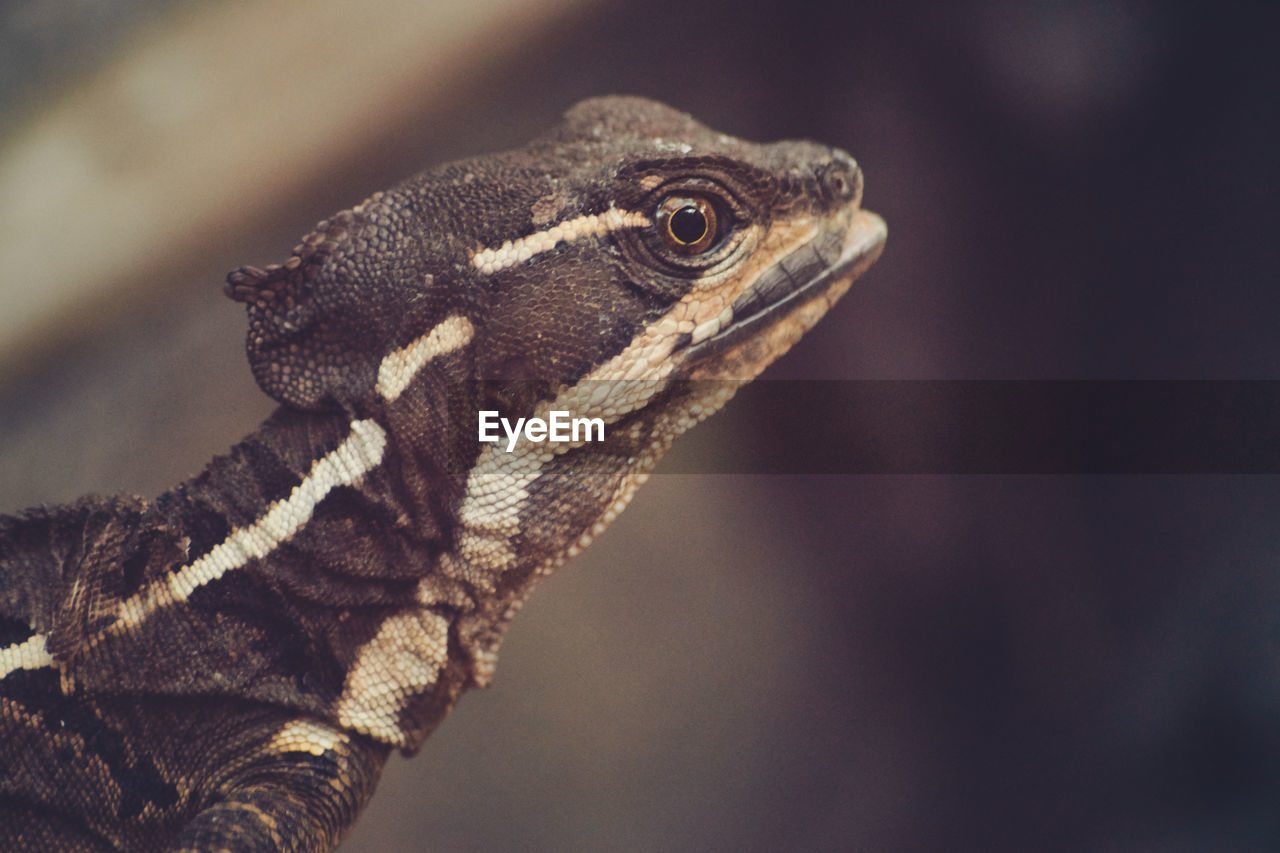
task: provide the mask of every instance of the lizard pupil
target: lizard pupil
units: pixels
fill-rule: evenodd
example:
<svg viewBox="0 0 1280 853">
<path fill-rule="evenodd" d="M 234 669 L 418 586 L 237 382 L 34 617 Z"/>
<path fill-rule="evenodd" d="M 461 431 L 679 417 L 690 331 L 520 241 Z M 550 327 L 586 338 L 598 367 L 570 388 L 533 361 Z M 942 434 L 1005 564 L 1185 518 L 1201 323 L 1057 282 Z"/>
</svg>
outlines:
<svg viewBox="0 0 1280 853">
<path fill-rule="evenodd" d="M 679 209 L 672 214 L 669 227 L 672 234 L 678 242 L 687 245 L 697 243 L 706 234 L 708 225 L 706 218 L 696 207 L 690 204 Z"/>
</svg>

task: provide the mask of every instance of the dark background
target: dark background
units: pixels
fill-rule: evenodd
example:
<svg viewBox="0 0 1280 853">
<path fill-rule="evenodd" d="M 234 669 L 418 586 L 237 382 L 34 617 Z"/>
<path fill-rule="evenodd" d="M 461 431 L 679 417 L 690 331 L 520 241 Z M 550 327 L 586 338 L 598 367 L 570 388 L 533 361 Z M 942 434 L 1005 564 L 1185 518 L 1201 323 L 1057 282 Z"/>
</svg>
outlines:
<svg viewBox="0 0 1280 853">
<path fill-rule="evenodd" d="M 395 761 L 346 850 L 1280 850 L 1280 484 L 1273 475 L 722 474 L 700 470 L 772 419 L 742 399 L 689 436 L 611 531 L 536 593 L 509 633 L 495 687 L 466 698 L 413 762 Z M 242 312 L 219 296 L 222 273 L 237 264 L 279 262 L 313 222 L 434 161 L 523 143 L 579 97 L 617 91 L 655 96 L 743 138 L 811 137 L 849 149 L 866 170 L 866 204 L 890 223 L 884 257 L 819 327 L 766 375 L 774 381 L 838 380 L 1280 380 L 1276 231 L 1280 144 L 1276 4 L 1123 2 L 583 3 L 519 4 L 540 26 L 494 20 L 430 98 L 403 97 L 357 140 L 310 139 L 324 166 L 271 187 L 244 187 L 244 202 L 178 254 L 158 243 L 138 256 L 139 275 L 107 281 L 57 322 L 15 334 L 0 369 L 0 510 L 114 490 L 153 494 L 196 470 L 269 411 L 241 358 Z M 0 143 L 12 147 L 51 104 L 62 104 L 185 15 L 218 15 L 216 2 L 44 2 L 0 11 Z M 886 446 L 926 417 L 946 431 L 947 410 L 861 411 L 823 441 Z M 301 4 L 277 22 L 281 44 L 309 40 L 327 21 Z M 801 432 L 775 442 L 774 472 L 793 451 L 808 471 L 815 449 Z M 353 40 L 325 60 L 352 66 L 382 46 Z M 0 300 L 32 286 L 0 255 Z M 216 138 L 236 117 L 208 115 L 204 132 Z M 248 87 L 234 109 L 264 109 Z M 228 68 L 262 59 L 229 53 Z"/>
</svg>

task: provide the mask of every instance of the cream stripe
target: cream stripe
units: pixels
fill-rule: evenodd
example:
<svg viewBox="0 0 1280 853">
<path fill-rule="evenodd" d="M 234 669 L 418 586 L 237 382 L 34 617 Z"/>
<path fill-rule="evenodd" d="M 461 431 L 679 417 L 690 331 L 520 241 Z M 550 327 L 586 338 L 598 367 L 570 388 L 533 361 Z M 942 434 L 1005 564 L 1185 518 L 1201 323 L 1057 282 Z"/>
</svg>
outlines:
<svg viewBox="0 0 1280 853">
<path fill-rule="evenodd" d="M 532 257 L 552 249 L 561 242 L 567 242 L 594 235 L 604 234 L 624 228 L 648 226 L 651 220 L 642 213 L 611 208 L 599 214 L 583 215 L 562 222 L 548 229 L 514 240 L 508 240 L 497 248 L 486 248 L 475 251 L 472 256 L 472 263 L 481 273 L 491 274 L 528 260 Z"/>
<path fill-rule="evenodd" d="M 433 359 L 466 346 L 474 337 L 474 327 L 465 316 L 455 315 L 445 319 L 427 333 L 406 346 L 387 355 L 380 364 L 376 390 L 388 403 L 394 401 L 408 386 L 418 372 Z"/>
<path fill-rule="evenodd" d="M 160 607 L 186 599 L 199 587 L 243 566 L 253 559 L 265 557 L 276 547 L 294 536 L 311 518 L 316 507 L 333 488 L 354 483 L 381 462 L 386 444 L 386 432 L 373 420 L 352 421 L 350 435 L 334 450 L 316 462 L 307 476 L 286 498 L 272 504 L 260 519 L 247 527 L 236 530 L 208 553 L 123 602 L 119 607 L 120 625 L 127 627 L 140 621 Z"/>
<path fill-rule="evenodd" d="M 434 683 L 448 658 L 449 621 L 438 614 L 425 609 L 401 613 L 385 619 L 375 637 L 362 646 L 354 663 L 348 672 L 336 713 L 339 724 L 387 743 L 404 746 L 407 738 L 401 727 L 400 715 L 410 702 Z"/>
<path fill-rule="evenodd" d="M 499 445 L 486 445 L 470 471 L 459 516 L 461 526 L 455 551 L 461 559 L 455 564 L 443 563 L 444 572 L 461 569 L 461 577 L 482 588 L 515 564 L 516 554 L 511 542 L 519 529 L 519 518 L 530 497 L 529 487 L 542 475 L 544 466 L 556 455 L 577 446 L 566 443 L 553 446 L 520 441 L 514 452 L 499 451 Z M 545 418 L 550 410 L 567 410 L 580 417 L 600 417 L 610 426 L 629 413 L 639 410 L 667 385 L 667 376 L 675 367 L 668 357 L 677 339 L 673 320 L 671 333 L 653 334 L 654 327 L 640 333 L 627 348 L 557 395 L 554 401 L 539 404 L 532 416 Z M 670 313 L 659 322 L 670 321 Z"/>
<path fill-rule="evenodd" d="M 303 752 L 319 757 L 330 751 L 337 752 L 349 742 L 346 734 L 335 728 L 307 719 L 290 720 L 272 738 L 269 747 L 274 753 Z"/>
<path fill-rule="evenodd" d="M 41 634 L 36 634 L 23 642 L 0 649 L 0 680 L 18 669 L 36 669 L 53 665 L 53 660 L 46 649 L 46 637 Z"/>
</svg>

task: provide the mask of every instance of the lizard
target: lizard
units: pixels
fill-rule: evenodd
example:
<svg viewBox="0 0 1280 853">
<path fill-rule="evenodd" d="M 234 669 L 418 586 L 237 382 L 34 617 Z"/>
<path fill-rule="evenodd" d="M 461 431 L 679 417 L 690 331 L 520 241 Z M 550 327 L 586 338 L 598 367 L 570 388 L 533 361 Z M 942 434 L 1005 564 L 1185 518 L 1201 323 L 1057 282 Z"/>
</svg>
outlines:
<svg viewBox="0 0 1280 853">
<path fill-rule="evenodd" d="M 675 109 L 642 98 L 610 96 L 584 100 L 525 148 L 440 165 L 319 223 L 282 264 L 240 268 L 227 275 L 225 293 L 247 307 L 246 349 L 254 379 L 280 405 L 256 431 L 197 475 L 156 498 L 95 497 L 0 518 L 0 848 L 7 850 L 330 850 L 357 818 L 392 750 L 413 755 L 465 690 L 490 683 L 504 629 L 537 581 L 585 548 L 619 514 L 674 438 L 716 410 L 798 340 L 878 257 L 887 235 L 883 219 L 861 207 L 863 174 L 849 153 L 808 141 L 753 143 L 715 132 Z M 481 442 L 476 419 L 487 411 L 519 424 L 560 412 L 600 421 L 602 429 L 559 441 L 541 440 L 527 429 L 509 441 Z"/>
</svg>

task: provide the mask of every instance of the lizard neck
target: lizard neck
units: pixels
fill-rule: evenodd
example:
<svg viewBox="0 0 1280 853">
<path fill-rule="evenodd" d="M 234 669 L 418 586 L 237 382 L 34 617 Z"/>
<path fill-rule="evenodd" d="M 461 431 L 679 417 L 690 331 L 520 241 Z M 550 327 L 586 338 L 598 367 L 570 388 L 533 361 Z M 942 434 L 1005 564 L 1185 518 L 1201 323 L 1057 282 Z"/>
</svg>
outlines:
<svg viewBox="0 0 1280 853">
<path fill-rule="evenodd" d="M 216 623 L 222 630 L 273 638 L 276 648 L 254 647 L 259 666 L 248 684 L 235 685 L 240 694 L 297 707 L 412 752 L 465 688 L 489 681 L 501 633 L 536 574 L 511 564 L 504 573 L 481 573 L 457 552 L 460 530 L 456 515 L 469 481 L 464 436 L 446 422 L 451 410 L 463 414 L 475 404 L 460 391 L 446 404 L 423 388 L 404 393 L 395 406 L 370 414 L 310 413 L 283 407 L 198 476 L 157 499 L 151 509 L 168 529 L 181 531 L 187 541 L 185 565 L 142 585 L 141 600 L 154 588 L 177 589 L 191 607 L 180 609 L 198 625 Z M 199 661 L 181 675 L 184 680 L 218 682 L 220 668 Z M 257 618 L 272 623 L 256 631 Z"/>
<path fill-rule="evenodd" d="M 415 489 L 409 481 L 426 478 L 418 457 L 395 440 L 387 427 L 376 418 L 360 418 L 341 413 L 309 413 L 282 407 L 224 456 L 217 457 L 202 473 L 156 500 L 155 509 L 188 538 L 188 561 L 197 561 L 219 551 L 238 551 L 217 560 L 229 569 L 250 571 L 304 598 L 330 605 L 392 604 L 402 599 L 406 584 L 425 575 L 447 542 L 449 524 L 446 488 Z"/>
</svg>

